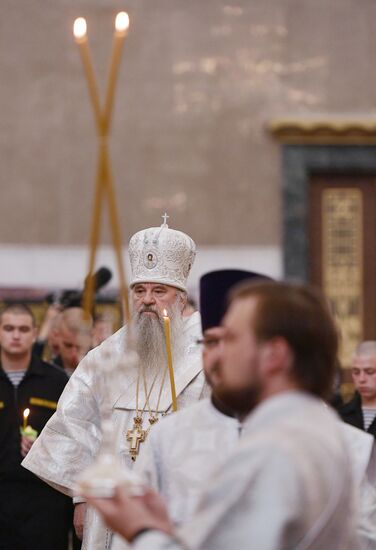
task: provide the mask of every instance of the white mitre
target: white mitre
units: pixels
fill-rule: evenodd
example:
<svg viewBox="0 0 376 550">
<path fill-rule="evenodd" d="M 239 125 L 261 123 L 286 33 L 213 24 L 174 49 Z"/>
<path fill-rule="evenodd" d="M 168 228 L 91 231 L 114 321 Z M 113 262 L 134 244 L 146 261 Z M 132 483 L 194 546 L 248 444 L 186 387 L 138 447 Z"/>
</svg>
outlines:
<svg viewBox="0 0 376 550">
<path fill-rule="evenodd" d="M 142 283 L 159 283 L 175 287 L 186 292 L 186 287 L 187 279 L 195 258 L 196 248 L 194 241 L 187 235 L 180 231 L 170 229 L 165 221 L 160 227 L 154 227 L 139 231 L 131 237 L 129 244 L 129 252 L 132 274 L 130 285 L 132 288 L 135 284 Z"/>
</svg>

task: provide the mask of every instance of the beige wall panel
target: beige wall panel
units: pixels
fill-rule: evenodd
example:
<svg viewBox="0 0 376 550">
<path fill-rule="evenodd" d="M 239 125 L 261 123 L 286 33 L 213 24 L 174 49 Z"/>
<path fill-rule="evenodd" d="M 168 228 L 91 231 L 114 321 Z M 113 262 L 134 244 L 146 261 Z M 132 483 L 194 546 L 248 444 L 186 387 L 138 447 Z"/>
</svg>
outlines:
<svg viewBox="0 0 376 550">
<path fill-rule="evenodd" d="M 281 221 L 279 147 L 264 130 L 265 122 L 280 114 L 375 112 L 375 73 L 376 35 L 373 28 L 376 17 L 376 3 L 372 0 L 129 0 L 2 0 L 0 24 L 0 63 L 1 79 L 0 156 L 1 160 L 0 243 L 21 244 L 79 245 L 87 243 L 96 163 L 96 135 L 80 59 L 70 31 L 75 17 L 81 14 L 87 18 L 92 51 L 102 91 L 111 47 L 113 17 L 120 8 L 129 11 L 132 26 L 125 45 L 118 86 L 111 149 L 124 241 L 139 228 L 160 223 L 163 210 L 169 211 L 171 225 L 189 232 L 200 245 L 279 245 Z"/>
</svg>

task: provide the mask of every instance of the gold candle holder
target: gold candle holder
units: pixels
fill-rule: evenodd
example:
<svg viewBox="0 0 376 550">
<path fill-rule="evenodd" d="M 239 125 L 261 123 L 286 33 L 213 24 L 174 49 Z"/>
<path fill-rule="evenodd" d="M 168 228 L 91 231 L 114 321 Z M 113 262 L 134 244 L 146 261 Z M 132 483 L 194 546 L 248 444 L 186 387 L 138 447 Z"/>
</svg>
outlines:
<svg viewBox="0 0 376 550">
<path fill-rule="evenodd" d="M 84 294 L 84 309 L 87 315 L 91 314 L 93 304 L 94 284 L 93 276 L 96 256 L 99 240 L 103 200 L 106 193 L 108 201 L 110 225 L 113 246 L 115 252 L 120 284 L 120 292 L 124 319 L 129 323 L 130 319 L 130 312 L 127 286 L 122 251 L 121 235 L 108 149 L 108 136 L 111 123 L 116 85 L 122 49 L 129 24 L 129 16 L 124 12 L 119 12 L 115 21 L 115 29 L 107 90 L 104 109 L 102 111 L 88 43 L 86 19 L 80 17 L 75 20 L 73 30 L 76 42 L 79 48 L 93 108 L 99 142 L 97 171 L 90 237 L 89 267 L 86 287 Z"/>
</svg>

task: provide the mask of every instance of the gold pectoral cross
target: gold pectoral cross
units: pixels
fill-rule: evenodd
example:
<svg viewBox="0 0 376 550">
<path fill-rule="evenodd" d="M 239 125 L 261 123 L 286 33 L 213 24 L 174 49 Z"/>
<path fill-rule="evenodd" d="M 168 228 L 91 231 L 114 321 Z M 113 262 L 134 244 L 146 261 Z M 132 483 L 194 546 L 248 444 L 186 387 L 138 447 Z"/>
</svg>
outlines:
<svg viewBox="0 0 376 550">
<path fill-rule="evenodd" d="M 141 425 L 140 420 L 137 416 L 134 420 L 134 425 L 132 429 L 127 431 L 127 436 L 126 434 L 127 441 L 130 441 L 129 453 L 131 457 L 132 461 L 135 461 L 138 454 L 139 453 L 140 443 L 144 442 L 146 438 L 146 431 L 142 429 L 142 423 Z"/>
</svg>

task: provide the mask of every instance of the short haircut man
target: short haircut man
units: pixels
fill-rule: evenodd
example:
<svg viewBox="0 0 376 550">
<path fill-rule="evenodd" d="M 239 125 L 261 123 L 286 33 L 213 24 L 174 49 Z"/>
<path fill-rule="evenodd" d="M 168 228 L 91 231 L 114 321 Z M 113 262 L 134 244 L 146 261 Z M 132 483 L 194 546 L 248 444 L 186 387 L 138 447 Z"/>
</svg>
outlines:
<svg viewBox="0 0 376 550">
<path fill-rule="evenodd" d="M 113 316 L 110 312 L 98 313 L 100 314 L 95 315 L 93 322 L 92 341 L 92 346 L 93 348 L 101 344 L 105 340 L 113 334 L 114 330 L 114 320 Z"/>
<path fill-rule="evenodd" d="M 35 321 L 35 317 L 30 307 L 23 303 L 11 303 L 6 305 L 2 308 L 2 309 L 0 313 L 0 321 L 1 321 L 4 314 L 9 313 L 27 315 L 31 318 L 33 327 L 35 327 L 36 322 Z"/>
<path fill-rule="evenodd" d="M 250 544 L 263 550 L 284 548 L 354 550 L 358 547 L 355 531 L 351 474 L 339 423 L 334 413 L 322 405 L 322 399 L 331 391 L 338 341 L 336 328 L 325 301 L 316 291 L 299 286 L 280 283 L 257 283 L 246 286 L 235 292 L 223 323 L 225 331 L 220 373 L 221 400 L 229 407 L 242 413 L 252 412 L 247 420 L 246 435 L 237 449 L 207 484 L 205 492 L 193 518 L 179 530 L 174 530 L 158 496 L 147 492 L 143 498 L 132 499 L 119 490 L 112 501 L 94 500 L 93 504 L 100 509 L 111 526 L 124 535 L 138 550 L 150 548 L 225 550 L 229 548 L 248 548 Z"/>
<path fill-rule="evenodd" d="M 59 317 L 58 335 L 59 341 L 59 356 L 54 361 L 57 365 L 62 366 L 69 376 L 71 376 L 79 363 L 87 353 L 91 346 L 92 319 L 86 317 L 82 308 L 78 307 L 72 307 L 64 310 Z"/>
<path fill-rule="evenodd" d="M 68 380 L 66 374 L 59 368 L 53 366 L 32 355 L 32 349 L 36 334 L 34 317 L 30 309 L 24 304 L 12 304 L 5 307 L 0 314 L 0 512 L 0 548 L 37 548 L 41 550 L 66 550 L 68 534 L 71 524 L 72 504 L 70 499 L 48 487 L 35 476 L 21 467 L 21 460 L 29 451 L 33 443 L 35 435 L 40 433 L 56 408 L 58 400 Z M 23 430 L 23 412 L 29 408 L 28 424 L 34 431 Z"/>
<path fill-rule="evenodd" d="M 339 413 L 344 421 L 356 427 L 366 431 L 376 437 L 376 341 L 364 341 L 356 349 L 353 357 L 351 374 L 355 389 L 355 393 L 351 401 L 339 408 Z"/>
</svg>

